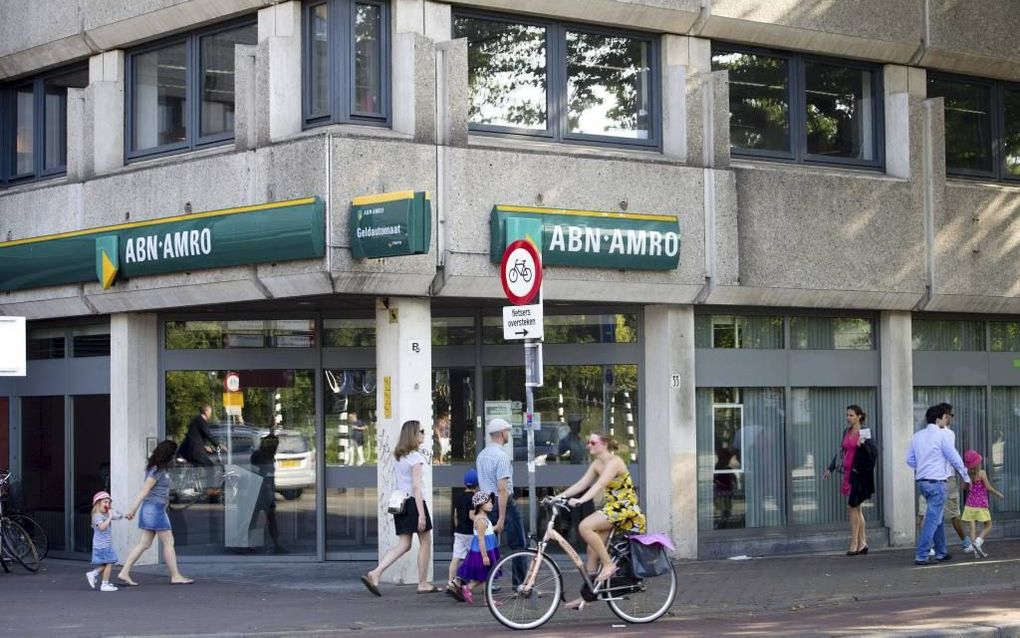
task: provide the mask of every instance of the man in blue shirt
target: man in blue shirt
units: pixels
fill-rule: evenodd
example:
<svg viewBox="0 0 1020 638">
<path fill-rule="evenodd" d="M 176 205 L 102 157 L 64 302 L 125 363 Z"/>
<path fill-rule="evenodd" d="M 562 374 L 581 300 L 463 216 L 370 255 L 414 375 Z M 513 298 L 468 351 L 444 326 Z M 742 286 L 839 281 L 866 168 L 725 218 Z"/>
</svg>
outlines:
<svg viewBox="0 0 1020 638">
<path fill-rule="evenodd" d="M 917 539 L 915 554 L 915 565 L 928 565 L 928 551 L 934 542 L 936 561 L 941 562 L 951 558 L 946 546 L 943 517 L 943 509 L 946 499 L 946 481 L 951 473 L 950 466 L 958 471 L 965 483 L 969 485 L 970 479 L 962 460 L 944 429 L 949 419 L 949 414 L 943 405 L 929 407 L 926 413 L 926 427 L 914 434 L 906 459 L 907 464 L 914 469 L 917 486 L 928 504 L 923 526 Z"/>
</svg>

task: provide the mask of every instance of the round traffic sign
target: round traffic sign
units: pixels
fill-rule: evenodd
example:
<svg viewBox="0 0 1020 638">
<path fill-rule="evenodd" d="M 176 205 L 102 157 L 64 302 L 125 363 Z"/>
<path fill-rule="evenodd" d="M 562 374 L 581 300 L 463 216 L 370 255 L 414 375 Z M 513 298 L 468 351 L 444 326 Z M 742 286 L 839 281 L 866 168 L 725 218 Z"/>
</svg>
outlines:
<svg viewBox="0 0 1020 638">
<path fill-rule="evenodd" d="M 227 392 L 237 392 L 240 388 L 240 382 L 238 373 L 231 371 L 224 376 L 224 387 Z"/>
<path fill-rule="evenodd" d="M 537 248 L 530 241 L 521 239 L 510 243 L 505 250 L 500 266 L 500 278 L 506 296 L 510 302 L 516 305 L 527 304 L 536 296 L 541 286 L 542 274 L 541 260 Z"/>
</svg>

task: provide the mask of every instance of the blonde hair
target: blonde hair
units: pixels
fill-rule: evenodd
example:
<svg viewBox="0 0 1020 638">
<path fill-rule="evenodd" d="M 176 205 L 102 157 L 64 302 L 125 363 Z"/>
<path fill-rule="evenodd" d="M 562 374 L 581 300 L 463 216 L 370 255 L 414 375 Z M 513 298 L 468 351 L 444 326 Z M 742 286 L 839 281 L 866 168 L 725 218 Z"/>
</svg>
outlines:
<svg viewBox="0 0 1020 638">
<path fill-rule="evenodd" d="M 97 510 L 97 508 L 101 507 L 104 500 L 108 500 L 106 498 L 98 500 L 94 503 L 91 510 L 91 514 L 93 514 L 102 513 Z M 111 501 L 112 503 L 112 498 Z"/>
<path fill-rule="evenodd" d="M 418 420 L 408 420 L 402 425 L 397 444 L 394 451 L 394 457 L 398 460 L 414 451 L 418 449 L 419 445 L 417 438 L 422 426 Z"/>
<path fill-rule="evenodd" d="M 615 438 L 607 432 L 603 431 L 593 432 L 590 434 L 597 436 L 605 445 L 609 451 L 613 452 L 617 451 L 619 445 Z"/>
</svg>

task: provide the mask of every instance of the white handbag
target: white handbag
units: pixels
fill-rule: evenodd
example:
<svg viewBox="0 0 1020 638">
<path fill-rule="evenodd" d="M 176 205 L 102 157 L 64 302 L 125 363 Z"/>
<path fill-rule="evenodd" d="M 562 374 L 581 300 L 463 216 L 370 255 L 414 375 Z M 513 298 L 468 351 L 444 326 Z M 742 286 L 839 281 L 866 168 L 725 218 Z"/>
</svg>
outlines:
<svg viewBox="0 0 1020 638">
<path fill-rule="evenodd" d="M 406 493 L 401 490 L 393 490 L 389 497 L 387 508 L 388 513 L 395 516 L 404 514 L 405 504 L 408 497 Z"/>
</svg>

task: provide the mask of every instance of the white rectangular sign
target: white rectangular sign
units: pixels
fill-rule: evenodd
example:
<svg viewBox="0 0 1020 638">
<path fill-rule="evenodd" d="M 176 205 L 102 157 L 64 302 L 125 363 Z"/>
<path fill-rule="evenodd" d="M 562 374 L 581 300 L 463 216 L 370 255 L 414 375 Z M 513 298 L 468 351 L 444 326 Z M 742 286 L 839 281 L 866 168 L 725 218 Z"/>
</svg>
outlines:
<svg viewBox="0 0 1020 638">
<path fill-rule="evenodd" d="M 0 320 L 0 377 L 7 376 L 26 376 L 26 325 L 24 317 L 2 316 Z"/>
<path fill-rule="evenodd" d="M 505 340 L 540 339 L 544 338 L 543 307 L 541 303 L 532 305 L 515 305 L 503 307 L 503 335 Z"/>
</svg>

